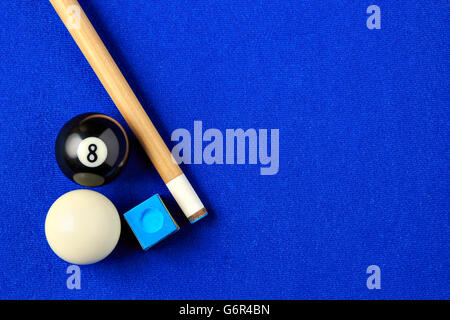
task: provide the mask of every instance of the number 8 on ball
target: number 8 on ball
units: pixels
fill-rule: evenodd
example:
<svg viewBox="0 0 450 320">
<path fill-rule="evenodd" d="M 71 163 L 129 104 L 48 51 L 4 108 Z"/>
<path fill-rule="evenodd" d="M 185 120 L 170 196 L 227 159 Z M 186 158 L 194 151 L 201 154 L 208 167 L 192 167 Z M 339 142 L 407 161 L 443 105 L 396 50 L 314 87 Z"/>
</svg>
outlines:
<svg viewBox="0 0 450 320">
<path fill-rule="evenodd" d="M 89 137 L 81 141 L 77 149 L 77 155 L 80 162 L 87 167 L 94 168 L 98 167 L 103 164 L 106 160 L 108 155 L 108 149 L 105 143 L 100 138 L 94 137 Z"/>
</svg>

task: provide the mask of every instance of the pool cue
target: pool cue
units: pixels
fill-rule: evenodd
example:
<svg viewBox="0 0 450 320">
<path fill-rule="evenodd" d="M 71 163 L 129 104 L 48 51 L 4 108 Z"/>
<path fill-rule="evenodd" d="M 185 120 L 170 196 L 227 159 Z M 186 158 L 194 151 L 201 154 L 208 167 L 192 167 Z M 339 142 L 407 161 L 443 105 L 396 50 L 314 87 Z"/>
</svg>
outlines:
<svg viewBox="0 0 450 320">
<path fill-rule="evenodd" d="M 192 223 L 207 215 L 207 211 L 190 183 L 174 159 L 171 153 L 132 90 L 83 10 L 77 0 L 49 0 L 96 74 L 113 101 L 143 147 L 157 171 L 187 218 Z"/>
</svg>

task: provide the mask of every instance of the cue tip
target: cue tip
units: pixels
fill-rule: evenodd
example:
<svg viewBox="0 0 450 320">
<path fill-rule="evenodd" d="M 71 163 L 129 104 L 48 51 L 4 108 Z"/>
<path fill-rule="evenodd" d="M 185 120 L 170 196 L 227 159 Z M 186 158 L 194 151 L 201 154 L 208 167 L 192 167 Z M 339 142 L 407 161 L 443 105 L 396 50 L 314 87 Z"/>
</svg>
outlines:
<svg viewBox="0 0 450 320">
<path fill-rule="evenodd" d="M 200 220 L 208 215 L 207 209 L 203 208 L 188 218 L 191 224 L 192 224 Z"/>
</svg>

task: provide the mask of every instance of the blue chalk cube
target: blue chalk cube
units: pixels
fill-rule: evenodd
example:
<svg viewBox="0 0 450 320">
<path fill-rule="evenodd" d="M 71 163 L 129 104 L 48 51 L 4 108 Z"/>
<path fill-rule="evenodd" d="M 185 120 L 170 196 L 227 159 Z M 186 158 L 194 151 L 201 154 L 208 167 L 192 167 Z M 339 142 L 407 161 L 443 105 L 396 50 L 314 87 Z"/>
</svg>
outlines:
<svg viewBox="0 0 450 320">
<path fill-rule="evenodd" d="M 178 231 L 179 227 L 172 217 L 158 194 L 156 194 L 144 202 L 127 212 L 124 216 L 127 222 L 133 231 L 143 249 L 146 250 L 170 235 Z"/>
</svg>

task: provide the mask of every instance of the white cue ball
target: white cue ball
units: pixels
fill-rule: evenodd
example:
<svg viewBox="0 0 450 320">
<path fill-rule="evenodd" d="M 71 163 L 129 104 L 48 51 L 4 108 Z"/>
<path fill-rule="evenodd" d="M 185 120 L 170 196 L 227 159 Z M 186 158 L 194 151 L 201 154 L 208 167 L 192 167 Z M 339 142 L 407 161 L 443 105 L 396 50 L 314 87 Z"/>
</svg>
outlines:
<svg viewBox="0 0 450 320">
<path fill-rule="evenodd" d="M 52 206 L 47 215 L 45 223 L 45 232 L 47 240 L 52 250 L 62 259 L 72 264 L 83 265 L 95 263 L 107 257 L 115 248 L 120 236 L 121 230 L 121 224 L 119 215 L 116 208 L 110 200 L 98 192 L 83 189 L 69 192 L 60 197 Z"/>
</svg>

